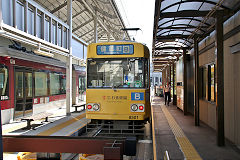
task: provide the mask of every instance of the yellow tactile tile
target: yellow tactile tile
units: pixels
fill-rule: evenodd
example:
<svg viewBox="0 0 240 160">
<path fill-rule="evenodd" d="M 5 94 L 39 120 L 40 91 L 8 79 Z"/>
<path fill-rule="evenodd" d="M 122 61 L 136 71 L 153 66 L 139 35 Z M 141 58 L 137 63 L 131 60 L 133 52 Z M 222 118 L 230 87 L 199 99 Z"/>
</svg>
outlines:
<svg viewBox="0 0 240 160">
<path fill-rule="evenodd" d="M 62 129 L 63 128 L 64 128 L 69 125 L 85 117 L 87 115 L 84 113 L 80 115 L 65 122 L 60 124 L 61 125 L 58 125 L 47 130 L 39 133 L 38 135 L 41 136 L 48 136 Z"/>
<path fill-rule="evenodd" d="M 161 106 L 163 112 L 168 122 L 170 127 L 172 130 L 173 134 L 174 134 L 177 141 L 186 159 L 187 160 L 202 160 L 202 159 L 191 143 L 186 136 L 183 131 L 177 123 L 173 117 L 170 113 L 165 106 Z"/>
</svg>

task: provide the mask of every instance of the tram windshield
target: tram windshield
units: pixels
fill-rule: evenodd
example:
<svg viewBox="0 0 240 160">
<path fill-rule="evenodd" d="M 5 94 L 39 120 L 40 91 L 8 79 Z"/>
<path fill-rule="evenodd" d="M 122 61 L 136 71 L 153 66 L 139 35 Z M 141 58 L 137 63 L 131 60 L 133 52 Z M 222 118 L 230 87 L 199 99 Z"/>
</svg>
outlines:
<svg viewBox="0 0 240 160">
<path fill-rule="evenodd" d="M 89 59 L 88 61 L 87 82 L 88 88 L 143 88 L 147 87 L 148 67 L 148 63 L 147 59 L 143 58 L 123 58 L 121 59 Z"/>
</svg>

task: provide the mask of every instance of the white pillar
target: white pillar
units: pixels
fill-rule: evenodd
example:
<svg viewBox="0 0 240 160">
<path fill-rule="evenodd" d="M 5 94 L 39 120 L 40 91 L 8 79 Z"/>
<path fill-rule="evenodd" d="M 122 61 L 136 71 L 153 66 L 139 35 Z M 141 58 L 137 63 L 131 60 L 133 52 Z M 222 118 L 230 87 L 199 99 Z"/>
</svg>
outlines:
<svg viewBox="0 0 240 160">
<path fill-rule="evenodd" d="M 97 26 L 97 10 L 95 10 L 95 14 L 93 15 L 94 17 L 94 43 L 97 43 L 98 39 Z"/>
<path fill-rule="evenodd" d="M 66 116 L 71 115 L 70 110 L 71 105 L 72 107 L 72 0 L 68 0 L 67 3 L 67 14 L 68 20 L 67 22 L 69 26 L 68 42 L 69 52 L 69 57 L 67 58 L 66 75 Z"/>
</svg>

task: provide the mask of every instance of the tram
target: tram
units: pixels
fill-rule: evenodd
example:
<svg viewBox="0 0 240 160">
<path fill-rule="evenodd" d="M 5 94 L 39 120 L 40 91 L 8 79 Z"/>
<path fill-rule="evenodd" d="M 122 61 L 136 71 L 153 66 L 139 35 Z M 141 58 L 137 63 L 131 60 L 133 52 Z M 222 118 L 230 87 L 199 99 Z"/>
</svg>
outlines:
<svg viewBox="0 0 240 160">
<path fill-rule="evenodd" d="M 140 43 L 129 41 L 122 41 L 120 42 L 115 42 L 93 43 L 88 46 L 87 57 L 87 78 L 86 101 L 87 106 L 86 113 L 86 118 L 93 120 L 117 120 L 138 121 L 138 122 L 147 120 L 151 117 L 149 79 L 149 51 L 147 47 Z"/>
<path fill-rule="evenodd" d="M 66 93 L 66 71 L 65 64 L 59 60 L 43 56 L 40 56 L 33 53 L 21 52 L 14 49 L 7 49 L 0 47 L 1 54 L 6 54 L 9 52 L 13 53 L 17 56 L 21 56 L 25 59 L 15 58 L 12 53 L 12 57 L 8 56 L 0 56 L 0 95 L 1 116 L 2 124 L 8 123 L 12 120 L 16 120 L 28 115 L 35 114 L 46 111 L 46 110 L 60 108 L 65 105 Z M 78 101 L 85 101 L 85 79 L 86 75 L 85 71 L 85 67 L 82 67 L 73 65 L 73 83 L 76 87 L 73 93 L 75 99 L 73 99 L 73 103 L 78 103 Z"/>
</svg>

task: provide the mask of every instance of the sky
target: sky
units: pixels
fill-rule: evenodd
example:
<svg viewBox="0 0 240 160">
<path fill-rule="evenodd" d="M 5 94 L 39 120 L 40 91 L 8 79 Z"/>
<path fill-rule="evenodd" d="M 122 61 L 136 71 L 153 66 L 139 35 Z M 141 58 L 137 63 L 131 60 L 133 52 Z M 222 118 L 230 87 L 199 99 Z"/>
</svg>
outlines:
<svg viewBox="0 0 240 160">
<path fill-rule="evenodd" d="M 140 42 L 147 45 L 151 54 L 152 46 L 153 24 L 154 18 L 154 14 L 155 0 L 115 0 L 126 27 L 129 28 L 139 28 L 142 30 L 135 32 L 137 31 L 129 31 L 130 38 L 134 37 L 136 42 Z"/>
</svg>

